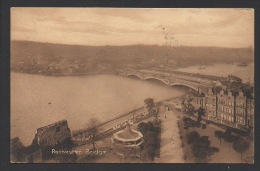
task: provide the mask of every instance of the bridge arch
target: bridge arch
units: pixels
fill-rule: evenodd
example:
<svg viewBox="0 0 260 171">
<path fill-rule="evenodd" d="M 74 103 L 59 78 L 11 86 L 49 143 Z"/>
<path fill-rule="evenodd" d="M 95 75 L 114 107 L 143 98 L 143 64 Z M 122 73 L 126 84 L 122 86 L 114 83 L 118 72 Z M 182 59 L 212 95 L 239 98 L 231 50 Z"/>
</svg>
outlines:
<svg viewBox="0 0 260 171">
<path fill-rule="evenodd" d="M 137 77 L 141 79 L 144 79 L 141 77 L 143 76 L 139 74 L 129 73 L 130 74 L 125 74 L 130 77 L 130 76 L 134 76 Z"/>
<path fill-rule="evenodd" d="M 169 85 L 169 83 L 165 80 L 160 78 L 154 77 L 145 77 L 144 80 L 155 79 L 153 80 L 158 80 L 162 82 L 167 85 Z"/>
<path fill-rule="evenodd" d="M 187 87 L 192 89 L 196 91 L 198 91 L 198 87 L 186 84 L 180 83 L 171 83 L 170 86 L 178 86 L 179 85 Z"/>
</svg>

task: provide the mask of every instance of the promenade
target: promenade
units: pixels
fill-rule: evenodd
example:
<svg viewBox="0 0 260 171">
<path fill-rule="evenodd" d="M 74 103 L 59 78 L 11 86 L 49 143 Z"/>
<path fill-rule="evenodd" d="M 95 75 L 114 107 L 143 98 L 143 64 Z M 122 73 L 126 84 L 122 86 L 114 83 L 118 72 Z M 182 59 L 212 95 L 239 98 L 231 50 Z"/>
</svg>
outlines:
<svg viewBox="0 0 260 171">
<path fill-rule="evenodd" d="M 165 105 L 162 105 L 160 111 L 162 111 L 160 115 L 162 123 L 161 137 L 160 158 L 156 159 L 155 163 L 185 163 L 184 159 L 183 158 L 184 154 L 181 146 L 181 142 L 180 138 L 179 131 L 177 124 L 178 121 L 177 112 L 176 110 L 172 111 L 165 111 L 164 106 Z"/>
</svg>

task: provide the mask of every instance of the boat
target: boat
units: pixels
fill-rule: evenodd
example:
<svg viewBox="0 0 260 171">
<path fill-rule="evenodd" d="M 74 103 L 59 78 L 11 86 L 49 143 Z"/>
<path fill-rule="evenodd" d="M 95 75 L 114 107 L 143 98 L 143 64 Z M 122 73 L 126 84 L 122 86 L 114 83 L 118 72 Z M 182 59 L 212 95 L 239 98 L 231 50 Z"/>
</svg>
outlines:
<svg viewBox="0 0 260 171">
<path fill-rule="evenodd" d="M 201 66 L 197 69 L 205 69 L 205 66 Z"/>
<path fill-rule="evenodd" d="M 242 63 L 238 63 L 237 66 L 242 67 L 246 67 L 248 64 L 245 62 L 240 62 Z"/>
</svg>

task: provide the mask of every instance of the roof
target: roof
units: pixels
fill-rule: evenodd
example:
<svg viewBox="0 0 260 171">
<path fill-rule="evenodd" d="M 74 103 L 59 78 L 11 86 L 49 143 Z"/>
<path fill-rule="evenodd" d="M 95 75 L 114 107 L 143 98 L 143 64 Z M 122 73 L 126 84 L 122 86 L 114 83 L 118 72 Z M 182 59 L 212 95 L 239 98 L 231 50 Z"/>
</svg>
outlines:
<svg viewBox="0 0 260 171">
<path fill-rule="evenodd" d="M 118 135 L 119 138 L 128 139 L 134 139 L 139 137 L 139 135 L 131 130 L 129 124 L 124 130 L 124 131 L 119 134 Z"/>
<path fill-rule="evenodd" d="M 56 126 L 62 124 L 67 125 L 68 124 L 66 119 L 65 119 L 58 121 L 54 123 L 50 124 L 49 125 L 38 128 L 37 129 L 37 133 L 41 132 L 42 131 L 51 127 Z"/>
<path fill-rule="evenodd" d="M 125 130 L 119 131 L 118 132 L 114 134 L 114 138 L 115 138 L 122 141 L 135 141 L 143 137 L 143 136 L 140 132 L 135 130 L 131 130 L 130 125 L 126 125 L 128 126 L 124 129 Z"/>
</svg>

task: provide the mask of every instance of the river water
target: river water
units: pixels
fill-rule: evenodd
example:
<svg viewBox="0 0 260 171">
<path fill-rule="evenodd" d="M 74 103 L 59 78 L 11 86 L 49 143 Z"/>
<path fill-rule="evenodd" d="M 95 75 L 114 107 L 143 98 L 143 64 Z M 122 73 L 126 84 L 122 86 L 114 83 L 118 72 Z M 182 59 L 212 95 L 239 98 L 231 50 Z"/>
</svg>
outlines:
<svg viewBox="0 0 260 171">
<path fill-rule="evenodd" d="M 168 87 L 162 84 L 123 77 L 111 75 L 72 76 L 55 77 L 17 73 L 11 72 L 11 137 L 19 136 L 24 145 L 29 145 L 33 138 L 37 128 L 47 125 L 62 119 L 67 119 L 71 130 L 82 128 L 90 117 L 97 117 L 100 121 L 104 121 L 113 117 L 142 106 L 144 105 L 144 99 L 150 97 L 157 101 L 172 97 L 178 96 L 184 93 L 187 89 Z"/>
<path fill-rule="evenodd" d="M 197 65 L 178 69 L 178 71 L 180 71 L 192 73 L 198 73 L 202 74 L 227 77 L 229 75 L 234 75 L 240 77 L 244 83 L 249 82 L 252 84 L 254 83 L 254 63 L 248 63 L 248 65 L 244 67 L 240 67 L 239 68 L 238 63 L 230 64 L 221 63 L 217 63 L 209 66 L 199 66 Z"/>
</svg>

